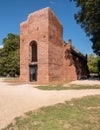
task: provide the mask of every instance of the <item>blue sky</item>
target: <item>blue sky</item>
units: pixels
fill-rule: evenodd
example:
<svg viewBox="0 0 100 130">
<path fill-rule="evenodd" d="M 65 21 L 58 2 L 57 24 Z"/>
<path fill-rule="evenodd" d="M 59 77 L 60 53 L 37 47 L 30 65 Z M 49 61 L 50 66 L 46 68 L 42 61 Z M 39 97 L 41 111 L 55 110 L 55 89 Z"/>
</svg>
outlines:
<svg viewBox="0 0 100 130">
<path fill-rule="evenodd" d="M 20 34 L 20 23 L 27 20 L 27 16 L 31 13 L 38 10 L 46 7 L 50 7 L 58 18 L 61 23 L 63 26 L 63 37 L 64 41 L 68 42 L 68 39 L 72 39 L 73 46 L 77 48 L 80 51 L 85 54 L 89 54 L 94 52 L 92 51 L 91 47 L 92 43 L 89 41 L 89 37 L 86 37 L 86 35 L 82 28 L 81 30 L 80 24 L 79 26 L 74 19 L 74 13 L 78 11 L 79 10 L 75 7 L 74 3 L 68 1 L 71 1 L 69 0 L 0 0 L 0 46 L 2 43 L 2 39 L 6 37 L 8 33 Z"/>
</svg>

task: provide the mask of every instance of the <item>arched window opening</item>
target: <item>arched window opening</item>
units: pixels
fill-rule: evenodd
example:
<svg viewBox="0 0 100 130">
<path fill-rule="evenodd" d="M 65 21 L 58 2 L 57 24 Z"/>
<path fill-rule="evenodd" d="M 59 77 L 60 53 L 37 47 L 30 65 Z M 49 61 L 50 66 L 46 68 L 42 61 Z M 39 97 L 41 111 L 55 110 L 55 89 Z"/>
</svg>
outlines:
<svg viewBox="0 0 100 130">
<path fill-rule="evenodd" d="M 38 74 L 37 69 L 38 68 L 37 61 L 37 45 L 36 41 L 32 41 L 30 44 L 30 57 L 31 63 L 29 65 L 29 73 L 30 81 L 32 82 L 37 81 L 37 72 Z"/>
<path fill-rule="evenodd" d="M 31 41 L 31 62 L 37 62 L 37 44 L 34 40 L 32 43 Z"/>
</svg>

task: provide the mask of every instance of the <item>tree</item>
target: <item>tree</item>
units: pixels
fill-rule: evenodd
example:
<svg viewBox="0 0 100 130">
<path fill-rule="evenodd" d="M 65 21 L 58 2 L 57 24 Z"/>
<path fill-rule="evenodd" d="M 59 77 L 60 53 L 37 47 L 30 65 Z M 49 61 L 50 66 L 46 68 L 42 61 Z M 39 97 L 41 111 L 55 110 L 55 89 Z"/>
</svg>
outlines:
<svg viewBox="0 0 100 130">
<path fill-rule="evenodd" d="M 0 75 L 8 75 L 12 76 L 19 75 L 19 35 L 14 34 L 10 33 L 9 33 L 6 39 L 5 37 L 3 40 L 3 47 L 4 48 L 0 49 Z"/>
<path fill-rule="evenodd" d="M 78 24 L 82 25 L 81 26 L 85 31 L 88 37 L 89 36 L 90 36 L 90 40 L 91 40 L 93 44 L 92 49 L 93 47 L 94 53 L 95 53 L 100 56 L 100 0 L 72 0 L 70 1 L 74 1 L 76 5 L 77 8 L 78 6 L 79 10 L 77 13 L 76 15 L 75 13 L 75 18 Z"/>
<path fill-rule="evenodd" d="M 94 56 L 94 54 L 90 54 L 88 57 L 88 65 L 90 73 L 99 73 L 100 71 L 100 57 L 98 56 Z"/>
</svg>

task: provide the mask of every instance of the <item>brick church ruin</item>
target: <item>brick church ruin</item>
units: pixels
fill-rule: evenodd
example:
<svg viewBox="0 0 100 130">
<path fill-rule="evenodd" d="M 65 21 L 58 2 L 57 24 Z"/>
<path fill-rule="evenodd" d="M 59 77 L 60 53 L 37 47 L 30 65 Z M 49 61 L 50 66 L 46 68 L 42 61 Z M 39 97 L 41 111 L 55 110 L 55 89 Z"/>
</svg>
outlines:
<svg viewBox="0 0 100 130">
<path fill-rule="evenodd" d="M 82 54 L 76 49 L 72 47 L 72 44 L 70 39 L 66 44 L 63 40 L 63 28 L 61 24 L 55 15 L 49 7 L 43 9 L 30 14 L 29 15 L 27 21 L 21 23 L 20 28 L 20 77 L 21 81 L 25 81 L 26 82 L 28 81 L 43 84 L 59 81 L 70 81 L 79 79 L 84 76 L 88 75 L 87 61 L 87 57 Z"/>
</svg>

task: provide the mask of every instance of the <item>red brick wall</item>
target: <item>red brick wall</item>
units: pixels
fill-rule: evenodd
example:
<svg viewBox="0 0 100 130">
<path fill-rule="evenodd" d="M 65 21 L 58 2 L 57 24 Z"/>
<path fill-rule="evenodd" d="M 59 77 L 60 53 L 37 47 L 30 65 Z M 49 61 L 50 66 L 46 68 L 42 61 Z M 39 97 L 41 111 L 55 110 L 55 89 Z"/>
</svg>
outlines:
<svg viewBox="0 0 100 130">
<path fill-rule="evenodd" d="M 29 65 L 31 62 L 31 49 L 30 44 L 33 40 L 34 41 L 37 43 L 37 55 L 38 63 L 37 61 L 38 68 L 37 81 L 41 83 L 44 82 L 48 82 L 48 12 L 48 8 L 41 10 L 36 12 L 29 15 L 27 21 L 23 23 L 21 23 L 20 28 L 20 79 L 24 81 L 29 81 Z"/>
<path fill-rule="evenodd" d="M 23 81 L 27 81 L 28 78 L 29 80 L 29 68 L 28 63 L 29 65 L 29 48 L 28 37 L 27 39 L 28 35 L 28 31 L 26 30 L 28 30 L 28 26 L 27 22 L 23 22 L 21 25 L 20 32 L 20 79 Z"/>
<path fill-rule="evenodd" d="M 78 55 L 77 56 L 72 53 L 71 54 L 71 50 L 74 48 L 72 48 L 72 44 L 70 42 L 64 45 L 64 76 L 66 81 L 71 81 L 79 79 L 83 77 L 86 77 L 88 74 L 88 70 L 86 57 L 84 56 L 81 57 L 80 55 L 82 54 L 76 52 Z"/>
<path fill-rule="evenodd" d="M 56 17 L 50 9 L 49 12 L 49 48 L 48 52 L 49 68 L 49 82 L 62 80 L 63 78 L 62 70 L 63 68 L 63 43 L 62 32 L 63 30 L 62 26 Z"/>
<path fill-rule="evenodd" d="M 64 69 L 63 67 L 65 81 L 72 81 L 77 79 L 76 70 L 76 69 L 73 63 L 73 57 L 71 53 L 70 54 L 71 47 L 72 47 L 70 43 L 66 44 L 64 44 L 64 49 L 63 53 L 64 57 Z"/>
</svg>

